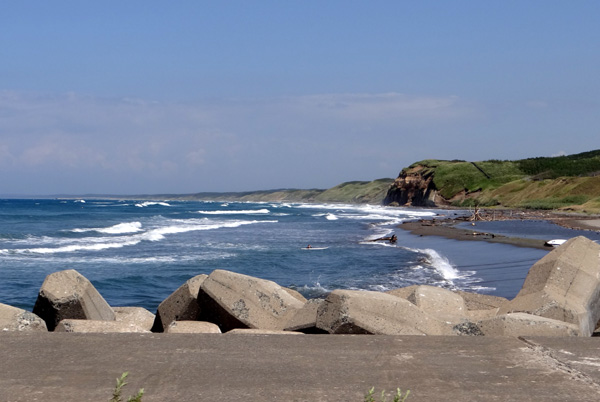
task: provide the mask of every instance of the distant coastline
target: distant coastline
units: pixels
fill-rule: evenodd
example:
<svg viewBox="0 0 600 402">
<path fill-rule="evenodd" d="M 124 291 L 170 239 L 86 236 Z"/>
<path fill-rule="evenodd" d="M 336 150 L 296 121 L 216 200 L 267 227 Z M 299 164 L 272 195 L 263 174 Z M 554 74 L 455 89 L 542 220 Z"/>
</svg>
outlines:
<svg viewBox="0 0 600 402">
<path fill-rule="evenodd" d="M 234 192 L 203 192 L 184 194 L 167 193 L 151 194 L 133 194 L 129 195 L 117 194 L 61 194 L 30 196 L 0 195 L 0 198 L 13 199 L 99 199 L 122 200 L 161 200 L 184 201 L 211 201 L 234 202 L 295 202 L 326 203 L 331 202 L 336 203 L 369 204 L 381 205 L 394 179 L 387 178 L 370 181 L 353 181 L 343 183 L 329 189 L 280 189 Z"/>
</svg>

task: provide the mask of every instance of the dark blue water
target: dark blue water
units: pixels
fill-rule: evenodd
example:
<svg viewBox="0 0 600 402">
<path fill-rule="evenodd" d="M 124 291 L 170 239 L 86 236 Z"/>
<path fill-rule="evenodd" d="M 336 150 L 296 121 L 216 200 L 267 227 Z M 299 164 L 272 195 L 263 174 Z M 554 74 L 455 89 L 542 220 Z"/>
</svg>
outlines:
<svg viewBox="0 0 600 402">
<path fill-rule="evenodd" d="M 396 228 L 401 221 L 449 213 L 445 211 L 367 206 L 260 203 L 184 202 L 151 202 L 89 200 L 0 200 L 0 302 L 31 310 L 39 289 L 48 273 L 66 269 L 75 269 L 88 278 L 112 306 L 139 306 L 155 311 L 159 303 L 189 278 L 218 269 L 225 269 L 274 281 L 284 286 L 295 288 L 308 297 L 318 297 L 335 288 L 385 290 L 416 284 L 426 284 L 511 297 L 516 295 L 530 266 L 548 251 L 481 242 L 463 242 L 431 237 L 415 236 Z M 367 241 L 391 233 L 399 235 L 396 245 Z M 315 249 L 304 249 L 310 243 Z"/>
</svg>

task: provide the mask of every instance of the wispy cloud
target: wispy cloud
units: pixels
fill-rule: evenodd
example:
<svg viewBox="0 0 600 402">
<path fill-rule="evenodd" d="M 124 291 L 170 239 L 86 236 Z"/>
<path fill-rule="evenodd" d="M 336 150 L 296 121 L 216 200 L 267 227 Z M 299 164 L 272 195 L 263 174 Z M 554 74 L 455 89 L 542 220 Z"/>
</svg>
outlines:
<svg viewBox="0 0 600 402">
<path fill-rule="evenodd" d="M 313 167 L 312 176 L 325 167 L 326 159 L 341 166 L 354 157 L 377 159 L 380 154 L 389 152 L 386 145 L 375 141 L 412 124 L 435 126 L 447 124 L 449 120 L 468 120 L 478 113 L 455 96 L 430 97 L 405 95 L 394 93 L 372 94 L 327 94 L 259 99 L 226 99 L 185 103 L 156 102 L 140 99 L 109 99 L 84 96 L 72 93 L 57 95 L 10 92 L 0 92 L 0 166 L 13 169 L 14 174 L 25 174 L 23 168 L 33 173 L 36 169 L 77 172 L 80 168 L 95 176 L 112 175 L 118 181 L 160 186 L 178 184 L 183 187 L 192 177 L 200 181 L 229 181 L 236 177 L 245 180 L 282 180 L 282 173 L 273 166 L 285 165 L 288 174 L 300 174 Z M 258 183 L 250 187 L 261 187 L 267 185 Z"/>
<path fill-rule="evenodd" d="M 462 117 L 474 111 L 462 104 L 459 98 L 455 96 L 427 97 L 423 96 L 412 96 L 396 93 L 383 93 L 381 94 L 319 94 L 287 99 L 290 106 L 304 112 L 313 113 L 332 118 L 359 120 L 402 119 L 442 119 L 458 117 Z"/>
</svg>

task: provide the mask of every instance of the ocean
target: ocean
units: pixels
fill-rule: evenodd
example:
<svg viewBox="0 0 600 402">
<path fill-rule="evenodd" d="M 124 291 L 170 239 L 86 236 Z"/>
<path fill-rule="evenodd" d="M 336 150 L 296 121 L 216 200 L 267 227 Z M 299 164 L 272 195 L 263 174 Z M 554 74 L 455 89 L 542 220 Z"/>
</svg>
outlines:
<svg viewBox="0 0 600 402">
<path fill-rule="evenodd" d="M 202 202 L 196 201 L 62 200 L 4 199 L 0 204 L 0 302 L 29 310 L 33 308 L 40 287 L 48 274 L 65 269 L 75 269 L 90 280 L 111 306 L 139 306 L 155 312 L 159 303 L 191 277 L 223 269 L 274 281 L 281 285 L 298 290 L 308 298 L 322 297 L 334 289 L 358 289 L 382 291 L 415 284 L 424 284 L 509 297 L 516 296 L 531 265 L 549 251 L 483 242 L 465 242 L 430 236 L 419 237 L 397 228 L 402 221 L 463 214 L 467 211 L 396 208 L 360 205 L 279 203 Z M 392 234 L 398 235 L 397 243 L 369 241 Z M 507 230 L 527 235 L 527 227 Z M 557 227 L 546 222 L 548 235 Z"/>
</svg>

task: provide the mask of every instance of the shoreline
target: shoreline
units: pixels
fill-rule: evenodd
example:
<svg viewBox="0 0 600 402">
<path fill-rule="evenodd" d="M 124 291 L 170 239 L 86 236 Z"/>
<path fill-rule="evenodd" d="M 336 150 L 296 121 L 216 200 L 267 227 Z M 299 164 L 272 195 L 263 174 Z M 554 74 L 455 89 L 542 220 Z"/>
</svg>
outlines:
<svg viewBox="0 0 600 402">
<path fill-rule="evenodd" d="M 600 231 L 600 216 L 567 214 L 563 213 L 539 211 L 505 210 L 475 210 L 471 217 L 452 217 L 438 216 L 431 219 L 422 219 L 415 221 L 404 222 L 397 227 L 408 231 L 412 234 L 419 236 L 438 236 L 454 240 L 469 241 L 485 241 L 493 243 L 500 243 L 523 247 L 551 250 L 553 248 L 545 245 L 545 240 L 506 236 L 482 232 L 474 228 L 473 230 L 457 228 L 456 225 L 463 222 L 521 220 L 545 220 L 569 229 L 577 230 Z"/>
</svg>

